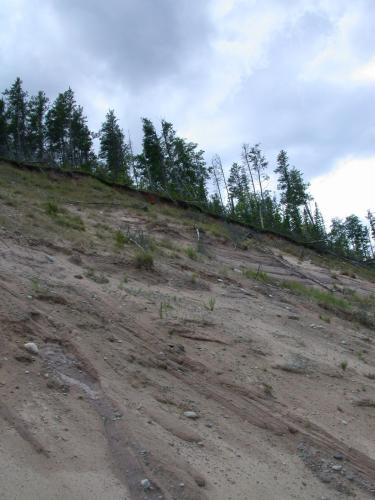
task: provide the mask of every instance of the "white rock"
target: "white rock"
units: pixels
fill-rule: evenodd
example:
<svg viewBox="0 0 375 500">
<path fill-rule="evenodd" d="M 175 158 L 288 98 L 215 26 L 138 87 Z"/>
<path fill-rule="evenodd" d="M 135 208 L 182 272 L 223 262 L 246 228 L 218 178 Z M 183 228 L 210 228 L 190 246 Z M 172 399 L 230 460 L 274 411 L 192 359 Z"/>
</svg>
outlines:
<svg viewBox="0 0 375 500">
<path fill-rule="evenodd" d="M 144 490 L 149 490 L 151 487 L 151 482 L 146 478 L 142 480 L 141 481 L 141 486 L 142 486 Z"/>
<path fill-rule="evenodd" d="M 193 419 L 197 419 L 198 417 L 197 413 L 193 411 L 185 411 L 184 414 L 185 417 L 188 418 Z"/>
<path fill-rule="evenodd" d="M 38 346 L 33 342 L 29 342 L 24 344 L 24 348 L 29 352 L 36 355 L 40 352 L 39 351 Z"/>
<path fill-rule="evenodd" d="M 340 471 L 342 470 L 342 466 L 340 465 L 334 465 L 333 464 L 332 469 L 336 471 Z"/>
</svg>

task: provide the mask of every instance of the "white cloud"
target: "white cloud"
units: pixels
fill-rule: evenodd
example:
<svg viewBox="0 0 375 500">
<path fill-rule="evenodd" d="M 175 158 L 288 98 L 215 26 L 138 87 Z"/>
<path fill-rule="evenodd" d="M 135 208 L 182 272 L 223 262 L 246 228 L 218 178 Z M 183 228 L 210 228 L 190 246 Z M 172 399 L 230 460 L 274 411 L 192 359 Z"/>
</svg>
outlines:
<svg viewBox="0 0 375 500">
<path fill-rule="evenodd" d="M 326 174 L 320 176 L 312 179 L 310 190 L 320 208 L 327 223 L 334 217 L 343 218 L 353 213 L 364 219 L 368 209 L 374 211 L 375 207 L 374 187 L 375 185 L 375 155 L 370 157 L 362 158 L 349 157 L 338 161 L 333 169 Z"/>
<path fill-rule="evenodd" d="M 352 78 L 356 81 L 366 83 L 371 83 L 375 82 L 375 58 L 363 65 L 358 67 L 353 73 Z"/>
</svg>

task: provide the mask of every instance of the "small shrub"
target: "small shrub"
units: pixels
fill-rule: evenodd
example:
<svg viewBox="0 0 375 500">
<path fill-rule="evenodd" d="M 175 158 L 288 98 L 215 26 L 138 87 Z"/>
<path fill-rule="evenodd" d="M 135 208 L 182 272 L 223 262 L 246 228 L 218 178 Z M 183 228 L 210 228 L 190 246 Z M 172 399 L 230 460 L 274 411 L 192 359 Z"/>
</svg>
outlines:
<svg viewBox="0 0 375 500">
<path fill-rule="evenodd" d="M 248 269 L 243 271 L 244 276 L 250 279 L 254 279 L 261 282 L 265 283 L 269 283 L 272 281 L 267 273 L 258 269 L 258 271 L 250 270 L 252 269 Z"/>
<path fill-rule="evenodd" d="M 268 396 L 273 396 L 273 389 L 272 385 L 271 385 L 267 383 L 263 383 L 263 387 L 264 393 Z"/>
<path fill-rule="evenodd" d="M 185 250 L 186 255 L 191 259 L 196 261 L 197 259 L 198 261 L 198 254 L 196 250 L 192 247 L 187 247 Z"/>
<path fill-rule="evenodd" d="M 143 251 L 138 251 L 135 256 L 135 264 L 137 268 L 141 269 L 152 270 L 154 266 L 153 256 L 151 252 L 142 250 Z"/>
<path fill-rule="evenodd" d="M 94 269 L 89 268 L 85 274 L 86 277 L 99 284 L 107 284 L 109 281 L 109 279 L 101 273 L 97 274 Z"/>
<path fill-rule="evenodd" d="M 63 226 L 79 231 L 85 231 L 85 226 L 83 221 L 80 216 L 72 214 L 68 212 L 63 212 L 57 216 L 56 220 L 59 225 Z"/>
<path fill-rule="evenodd" d="M 58 214 L 59 210 L 59 209 L 56 203 L 52 201 L 48 201 L 45 206 L 45 210 L 47 214 L 51 216 L 55 216 Z"/>
<path fill-rule="evenodd" d="M 55 220 L 57 224 L 76 230 L 81 231 L 85 231 L 85 226 L 80 216 L 71 213 L 67 210 L 63 208 L 59 208 L 57 204 L 53 201 L 48 201 L 45 205 L 45 211 L 49 216 Z"/>
<path fill-rule="evenodd" d="M 207 305 L 206 306 L 207 309 L 212 312 L 212 310 L 213 312 L 215 307 L 216 301 L 216 299 L 214 297 L 210 297 Z"/>
<path fill-rule="evenodd" d="M 348 362 L 346 361 L 342 361 L 340 364 L 341 369 L 344 371 L 346 370 L 348 366 Z"/>
<path fill-rule="evenodd" d="M 117 230 L 114 235 L 115 241 L 115 246 L 120 249 L 123 248 L 127 240 L 126 236 L 119 230 Z"/>
<path fill-rule="evenodd" d="M 319 317 L 321 320 L 327 323 L 331 323 L 331 318 L 329 316 L 323 315 L 321 314 Z"/>
<path fill-rule="evenodd" d="M 254 241 L 248 238 L 245 239 L 245 240 L 238 242 L 237 247 L 238 249 L 246 251 L 247 250 L 254 246 Z"/>
<path fill-rule="evenodd" d="M 159 315 L 160 319 L 162 319 L 164 318 L 164 314 L 167 315 L 168 311 L 172 309 L 172 307 L 169 302 L 166 302 L 164 301 L 160 303 L 159 311 Z"/>
</svg>

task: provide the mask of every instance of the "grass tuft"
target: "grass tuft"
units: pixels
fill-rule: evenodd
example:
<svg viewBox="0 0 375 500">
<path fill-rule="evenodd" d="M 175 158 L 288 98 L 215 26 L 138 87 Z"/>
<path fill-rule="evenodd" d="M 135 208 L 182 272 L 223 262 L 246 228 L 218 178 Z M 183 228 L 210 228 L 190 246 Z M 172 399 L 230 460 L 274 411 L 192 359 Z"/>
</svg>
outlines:
<svg viewBox="0 0 375 500">
<path fill-rule="evenodd" d="M 195 261 L 199 260 L 198 259 L 198 254 L 195 248 L 191 247 L 187 247 L 185 250 L 186 255 L 191 259 Z"/>
<path fill-rule="evenodd" d="M 118 230 L 117 230 L 114 235 L 115 242 L 115 246 L 120 249 L 124 247 L 125 243 L 127 243 L 128 239 L 127 238 L 122 231 Z"/>
<path fill-rule="evenodd" d="M 141 250 L 136 253 L 135 258 L 135 263 L 136 267 L 140 269 L 151 270 L 154 268 L 154 262 L 152 253 L 148 251 L 142 250 Z"/>
<path fill-rule="evenodd" d="M 350 303 L 346 300 L 336 296 L 332 293 L 320 290 L 316 288 L 306 286 L 299 282 L 295 281 L 282 281 L 281 286 L 289 290 L 298 295 L 303 296 L 316 301 L 319 304 L 325 306 L 334 310 L 340 310 L 349 311 L 351 307 Z"/>
<path fill-rule="evenodd" d="M 247 269 L 243 271 L 243 275 L 248 278 L 250 279 L 254 279 L 261 282 L 266 283 L 271 283 L 272 281 L 268 274 L 266 272 L 258 270 L 259 271 L 255 271 L 251 269 Z"/>
</svg>

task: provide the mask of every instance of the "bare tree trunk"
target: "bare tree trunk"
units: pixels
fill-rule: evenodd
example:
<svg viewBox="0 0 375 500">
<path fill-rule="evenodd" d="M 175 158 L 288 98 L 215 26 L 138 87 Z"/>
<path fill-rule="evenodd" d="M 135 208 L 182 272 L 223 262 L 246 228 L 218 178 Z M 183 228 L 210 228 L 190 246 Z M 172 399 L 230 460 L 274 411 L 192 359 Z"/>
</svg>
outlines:
<svg viewBox="0 0 375 500">
<path fill-rule="evenodd" d="M 224 206 L 221 192 L 219 180 L 216 169 L 215 156 L 212 160 L 212 169 L 219 196 L 223 212 L 224 212 Z"/>
<path fill-rule="evenodd" d="M 137 189 L 139 188 L 139 181 L 137 172 L 135 167 L 134 160 L 134 156 L 133 152 L 132 143 L 130 135 L 130 131 L 128 129 L 128 145 L 131 158 L 131 161 L 130 159 L 132 173 L 134 178 Z"/>
<path fill-rule="evenodd" d="M 224 184 L 226 190 L 228 202 L 230 203 L 231 209 L 232 215 L 234 211 L 234 209 L 233 199 L 230 195 L 226 179 L 223 168 L 220 156 L 217 155 L 217 160 L 221 173 Z"/>
<path fill-rule="evenodd" d="M 314 225 L 314 219 L 311 212 L 310 207 L 309 207 L 307 202 L 306 201 L 304 205 L 310 220 L 311 224 Z"/>
</svg>

